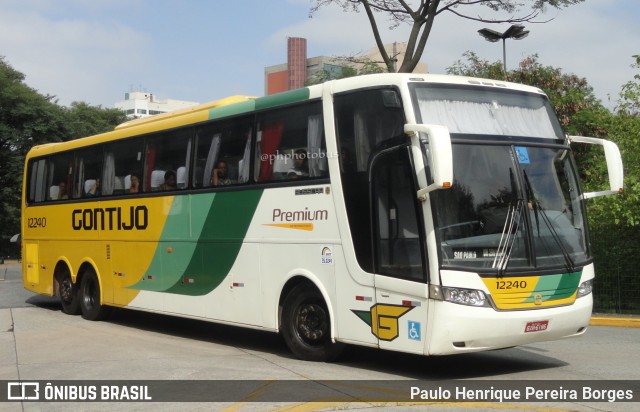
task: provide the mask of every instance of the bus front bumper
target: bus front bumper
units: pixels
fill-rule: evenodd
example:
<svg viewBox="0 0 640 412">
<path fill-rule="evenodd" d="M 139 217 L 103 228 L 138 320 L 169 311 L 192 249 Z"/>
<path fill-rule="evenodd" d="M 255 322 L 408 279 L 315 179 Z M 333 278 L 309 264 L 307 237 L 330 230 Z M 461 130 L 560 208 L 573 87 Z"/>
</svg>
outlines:
<svg viewBox="0 0 640 412">
<path fill-rule="evenodd" d="M 426 355 L 442 355 L 498 349 L 545 341 L 549 341 L 583 334 L 586 330 L 592 313 L 593 301 L 592 294 L 576 299 L 572 305 L 552 308 L 511 311 L 497 311 L 492 308 L 478 308 L 441 301 L 434 301 L 431 334 Z"/>
</svg>

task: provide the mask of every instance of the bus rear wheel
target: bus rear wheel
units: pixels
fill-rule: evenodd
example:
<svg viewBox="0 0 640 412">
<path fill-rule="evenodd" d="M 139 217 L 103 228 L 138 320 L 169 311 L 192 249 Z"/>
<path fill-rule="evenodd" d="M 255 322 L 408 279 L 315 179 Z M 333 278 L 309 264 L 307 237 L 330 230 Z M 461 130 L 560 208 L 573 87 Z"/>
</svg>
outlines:
<svg viewBox="0 0 640 412">
<path fill-rule="evenodd" d="M 56 275 L 58 282 L 58 293 L 61 301 L 62 311 L 67 314 L 72 315 L 76 315 L 80 314 L 80 302 L 77 284 L 74 284 L 72 280 L 71 275 L 67 269 L 65 269 Z"/>
<path fill-rule="evenodd" d="M 328 309 L 322 295 L 315 286 L 308 284 L 301 284 L 294 287 L 287 295 L 283 303 L 282 322 L 282 335 L 287 345 L 294 355 L 303 360 L 326 362 L 336 359 L 343 350 L 344 345 L 331 342 L 331 323 Z"/>
<path fill-rule="evenodd" d="M 84 273 L 82 277 L 80 289 L 80 304 L 82 317 L 87 320 L 96 321 L 104 319 L 109 314 L 110 308 L 101 304 L 101 300 L 100 285 L 96 274 L 93 269 L 87 269 Z"/>
</svg>

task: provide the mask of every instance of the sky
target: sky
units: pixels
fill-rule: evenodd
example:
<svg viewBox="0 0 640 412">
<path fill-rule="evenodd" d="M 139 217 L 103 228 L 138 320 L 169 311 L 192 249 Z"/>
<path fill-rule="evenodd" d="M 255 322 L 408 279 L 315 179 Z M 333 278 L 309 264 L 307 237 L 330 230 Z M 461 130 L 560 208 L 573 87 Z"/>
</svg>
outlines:
<svg viewBox="0 0 640 412">
<path fill-rule="evenodd" d="M 286 62 L 286 37 L 306 37 L 308 45 L 308 57 L 356 55 L 376 46 L 365 13 L 346 13 L 336 6 L 326 6 L 309 18 L 312 0 L 13 0 L 0 0 L 0 54 L 12 67 L 26 76 L 25 83 L 42 94 L 54 95 L 60 105 L 70 105 L 74 100 L 110 108 L 129 91 L 148 91 L 159 98 L 205 102 L 236 94 L 264 96 L 264 67 Z M 588 80 L 598 98 L 609 108 L 615 107 L 621 86 L 640 71 L 631 67 L 640 51 L 640 0 L 587 0 L 583 3 L 561 9 L 549 8 L 539 17 L 548 23 L 525 24 L 530 33 L 526 39 L 506 41 L 507 67 L 512 70 L 524 58 L 536 53 L 541 65 L 561 68 L 564 73 L 573 73 Z M 485 27 L 500 31 L 507 30 L 509 23 L 491 24 L 476 22 L 445 13 L 437 17 L 422 60 L 431 73 L 443 73 L 467 51 L 474 51 L 481 59 L 502 61 L 502 44 L 486 42 L 476 31 Z M 379 24 L 385 43 L 406 42 L 409 26 L 401 26 L 391 31 L 384 15 L 378 15 Z M 492 18 L 497 17 L 488 8 L 474 8 L 471 14 Z"/>
</svg>

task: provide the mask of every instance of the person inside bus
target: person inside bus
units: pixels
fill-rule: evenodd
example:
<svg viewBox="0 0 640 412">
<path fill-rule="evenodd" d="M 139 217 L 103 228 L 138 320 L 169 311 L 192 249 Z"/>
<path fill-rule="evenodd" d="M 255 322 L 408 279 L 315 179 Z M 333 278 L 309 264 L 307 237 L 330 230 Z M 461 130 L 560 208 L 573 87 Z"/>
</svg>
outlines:
<svg viewBox="0 0 640 412">
<path fill-rule="evenodd" d="M 63 181 L 59 183 L 59 194 L 58 199 L 68 199 L 68 196 L 66 188 L 66 182 Z"/>
<path fill-rule="evenodd" d="M 141 190 L 139 188 L 140 183 L 140 179 L 139 178 L 136 174 L 132 173 L 130 176 L 130 181 L 131 185 L 128 191 L 128 193 L 137 193 Z"/>
<path fill-rule="evenodd" d="M 302 177 L 308 177 L 309 175 L 307 159 L 308 157 L 306 150 L 302 149 L 299 149 L 294 152 L 293 161 L 293 167 L 287 173 L 287 179 L 294 179 Z"/>
<path fill-rule="evenodd" d="M 168 170 L 165 172 L 164 179 L 164 183 L 159 186 L 161 187 L 159 187 L 161 191 L 165 191 L 176 190 L 177 188 L 176 172 L 172 170 Z"/>
<path fill-rule="evenodd" d="M 231 179 L 229 178 L 228 173 L 228 163 L 224 160 L 219 160 L 216 166 L 212 171 L 210 181 L 211 186 L 221 186 L 230 185 L 236 183 Z"/>
</svg>

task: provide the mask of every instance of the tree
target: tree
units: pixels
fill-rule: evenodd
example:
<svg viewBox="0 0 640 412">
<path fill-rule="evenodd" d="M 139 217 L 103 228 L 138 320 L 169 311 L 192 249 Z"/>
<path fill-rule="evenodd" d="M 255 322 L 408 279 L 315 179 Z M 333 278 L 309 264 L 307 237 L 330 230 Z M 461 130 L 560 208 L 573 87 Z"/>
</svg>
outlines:
<svg viewBox="0 0 640 412">
<path fill-rule="evenodd" d="M 359 12 L 363 8 L 370 23 L 376 44 L 381 54 L 388 71 L 393 73 L 395 56 L 390 56 L 385 49 L 376 18 L 375 13 L 386 14 L 391 23 L 391 29 L 396 28 L 402 24 L 411 24 L 411 29 L 407 44 L 407 50 L 398 71 L 407 73 L 412 72 L 421 59 L 424 50 L 436 17 L 446 12 L 452 13 L 461 18 L 488 23 L 503 23 L 534 22 L 545 10 L 547 6 L 559 8 L 579 3 L 585 0 L 532 0 L 528 11 L 523 11 L 524 2 L 517 0 L 420 0 L 417 6 L 409 3 L 417 3 L 406 0 L 316 0 L 310 11 L 310 18 L 322 7 L 335 4 L 345 11 Z M 492 18 L 484 16 L 478 16 L 470 14 L 473 6 L 485 6 L 490 13 L 506 12 L 510 16 L 503 18 L 498 17 Z"/>
<path fill-rule="evenodd" d="M 625 174 L 623 194 L 613 202 L 597 204 L 603 207 L 602 213 L 610 213 L 614 216 L 616 224 L 635 228 L 635 242 L 640 232 L 640 73 L 636 73 L 634 78 L 623 85 L 620 92 L 620 98 L 615 114 L 608 126 L 609 138 L 617 143 L 620 149 L 623 160 Z M 640 69 L 640 55 L 634 55 L 635 64 L 631 66 Z"/>
<path fill-rule="evenodd" d="M 24 156 L 33 145 L 64 140 L 65 132 L 64 111 L 52 101 L 54 96 L 42 96 L 35 90 L 23 83 L 24 75 L 13 69 L 0 55 L 0 239 L 19 233 L 20 213 L 20 199 Z"/>
<path fill-rule="evenodd" d="M 58 107 L 54 96 L 40 94 L 25 84 L 25 76 L 14 69 L 0 55 L 0 254 L 6 240 L 20 231 L 20 200 L 25 156 L 32 146 L 46 143 L 59 142 L 112 130 L 118 124 L 126 120 L 124 113 L 117 109 L 104 109 L 99 106 L 94 107 L 82 102 L 74 102 L 70 108 Z"/>
<path fill-rule="evenodd" d="M 636 116 L 640 116 L 640 74 L 635 74 L 634 79 L 624 84 L 621 91 L 619 104 L 617 108 L 618 113 L 622 115 Z M 640 55 L 634 55 L 635 63 L 632 67 L 640 69 Z"/>
<path fill-rule="evenodd" d="M 65 109 L 67 116 L 67 135 L 69 139 L 74 139 L 93 135 L 112 130 L 117 125 L 126 121 L 127 119 L 126 115 L 122 110 L 113 108 L 109 109 L 98 106 L 91 106 L 84 102 L 73 102 L 70 107 Z"/>
<path fill-rule="evenodd" d="M 620 313 L 640 313 L 637 295 L 637 269 L 640 264 L 640 245 L 638 241 L 640 235 L 640 74 L 636 74 L 633 79 L 622 86 L 618 106 L 608 125 L 608 138 L 618 144 L 623 160 L 625 176 L 624 181 L 624 191 L 621 195 L 594 199 L 589 202 L 589 215 L 592 243 L 597 273 L 595 288 L 600 291 L 595 303 L 600 305 L 596 309 L 603 311 L 614 311 Z M 634 67 L 640 69 L 640 56 L 636 54 Z M 605 169 L 605 165 L 600 165 L 601 169 Z"/>
</svg>

